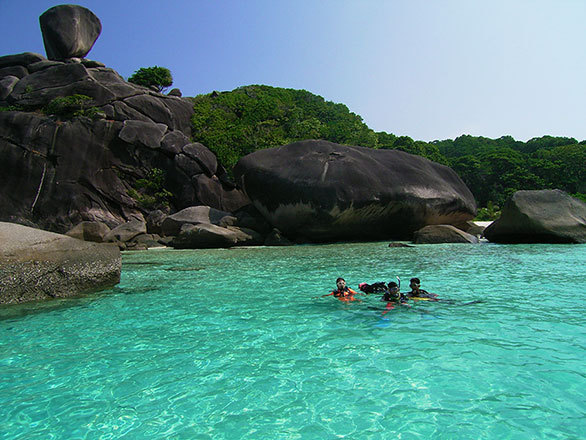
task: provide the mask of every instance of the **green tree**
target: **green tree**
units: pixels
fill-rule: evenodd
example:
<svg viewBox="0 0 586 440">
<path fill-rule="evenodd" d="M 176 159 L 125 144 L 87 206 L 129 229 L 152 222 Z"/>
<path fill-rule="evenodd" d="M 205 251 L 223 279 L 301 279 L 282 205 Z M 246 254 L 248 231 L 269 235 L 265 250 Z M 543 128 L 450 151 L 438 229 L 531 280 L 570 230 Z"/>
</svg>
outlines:
<svg viewBox="0 0 586 440">
<path fill-rule="evenodd" d="M 153 67 L 141 68 L 134 72 L 134 74 L 128 78 L 129 82 L 146 87 L 155 86 L 161 94 L 166 89 L 173 84 L 173 79 L 170 70 L 164 67 L 154 66 Z"/>
<path fill-rule="evenodd" d="M 204 144 L 216 154 L 219 160 L 229 171 L 242 156 L 260 149 L 278 146 L 305 139 L 323 139 L 342 144 L 375 147 L 377 143 L 377 136 L 362 120 L 360 116 L 350 112 L 345 105 L 328 102 L 321 97 L 304 90 L 285 89 L 259 85 L 252 85 L 238 88 L 232 91 L 198 96 L 194 98 L 194 114 L 192 118 L 192 135 L 193 139 Z"/>
<path fill-rule="evenodd" d="M 553 170 L 548 170 L 543 166 L 537 169 L 535 173 L 548 177 L 555 183 L 554 187 L 565 190 L 570 193 L 582 193 L 586 192 L 586 145 L 582 144 L 574 143 L 569 145 L 560 145 L 548 150 L 543 149 L 536 152 L 535 157 L 543 160 L 545 164 L 550 163 Z M 544 171 L 550 171 L 549 177 Z"/>
</svg>

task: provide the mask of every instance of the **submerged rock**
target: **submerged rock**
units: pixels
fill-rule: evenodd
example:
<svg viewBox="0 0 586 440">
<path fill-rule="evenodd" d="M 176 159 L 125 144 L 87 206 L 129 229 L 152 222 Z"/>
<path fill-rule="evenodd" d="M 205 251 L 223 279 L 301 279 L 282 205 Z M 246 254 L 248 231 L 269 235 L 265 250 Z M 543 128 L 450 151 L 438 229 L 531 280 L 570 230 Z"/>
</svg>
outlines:
<svg viewBox="0 0 586 440">
<path fill-rule="evenodd" d="M 112 245 L 92 243 L 66 236 L 11 223 L 0 222 L 0 304 L 7 304 L 54 298 L 62 298 L 100 290 L 116 285 L 120 281 L 121 257 L 118 247 Z"/>
<path fill-rule="evenodd" d="M 325 141 L 308 140 L 280 147 L 260 150 L 246 156 L 239 161 L 234 171 L 237 182 L 268 222 L 292 239 L 305 238 L 315 241 L 362 239 L 411 239 L 413 232 L 429 224 L 448 224 L 465 227 L 467 221 L 474 217 L 476 210 L 475 201 L 470 191 L 453 170 L 424 158 L 395 150 L 381 150 L 340 145 Z"/>
<path fill-rule="evenodd" d="M 388 244 L 389 249 L 390 248 L 400 248 L 411 247 L 415 247 L 413 246 L 408 244 L 397 242 L 392 242 Z"/>
<path fill-rule="evenodd" d="M 494 222 L 484 230 L 484 235 L 489 241 L 497 243 L 586 243 L 586 204 L 560 190 L 535 190 L 531 191 L 517 191 L 504 205 L 500 218 Z"/>
</svg>

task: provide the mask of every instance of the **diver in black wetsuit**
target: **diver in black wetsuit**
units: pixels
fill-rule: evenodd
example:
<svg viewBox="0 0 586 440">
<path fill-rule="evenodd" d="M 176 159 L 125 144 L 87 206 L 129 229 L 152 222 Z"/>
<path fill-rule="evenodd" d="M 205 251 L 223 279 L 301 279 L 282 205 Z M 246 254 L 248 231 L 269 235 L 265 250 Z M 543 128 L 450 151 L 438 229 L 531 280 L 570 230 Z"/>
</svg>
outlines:
<svg viewBox="0 0 586 440">
<path fill-rule="evenodd" d="M 421 283 L 419 278 L 411 278 L 410 285 L 411 291 L 407 293 L 407 297 L 410 298 L 414 297 L 417 298 L 426 298 L 437 299 L 438 294 L 431 293 L 424 290 L 419 287 Z"/>
<path fill-rule="evenodd" d="M 394 282 L 389 282 L 387 286 L 388 286 L 382 298 L 382 301 L 392 302 L 399 303 L 404 303 L 409 299 L 405 295 L 401 293 L 398 285 Z"/>
</svg>

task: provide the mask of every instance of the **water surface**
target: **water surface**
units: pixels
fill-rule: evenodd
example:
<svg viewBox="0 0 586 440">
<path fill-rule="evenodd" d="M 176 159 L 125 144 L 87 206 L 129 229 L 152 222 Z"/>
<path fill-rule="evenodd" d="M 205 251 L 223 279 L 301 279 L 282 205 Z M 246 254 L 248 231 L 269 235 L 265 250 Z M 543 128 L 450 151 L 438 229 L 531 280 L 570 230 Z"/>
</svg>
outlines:
<svg viewBox="0 0 586 440">
<path fill-rule="evenodd" d="M 586 430 L 585 330 L 586 245 L 422 245 L 411 248 L 388 248 L 384 242 L 331 245 L 188 251 L 156 250 L 123 254 L 122 283 L 113 290 L 88 297 L 0 308 L 0 439 L 326 439 L 453 438 L 488 439 L 579 439 Z M 332 298 L 312 299 L 333 290 L 337 276 L 343 276 L 355 290 L 359 282 L 391 281 L 400 276 L 406 286 L 411 275 L 421 277 L 424 288 L 451 302 L 422 302 L 381 315 L 383 304 L 373 295 L 360 303 L 344 304 Z"/>
</svg>

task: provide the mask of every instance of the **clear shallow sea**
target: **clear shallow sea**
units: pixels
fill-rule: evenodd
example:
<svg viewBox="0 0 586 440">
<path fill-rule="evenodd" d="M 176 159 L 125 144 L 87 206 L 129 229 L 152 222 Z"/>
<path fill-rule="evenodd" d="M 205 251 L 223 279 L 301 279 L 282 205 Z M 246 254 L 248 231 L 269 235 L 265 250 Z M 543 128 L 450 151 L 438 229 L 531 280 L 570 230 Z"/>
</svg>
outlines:
<svg viewBox="0 0 586 440">
<path fill-rule="evenodd" d="M 355 243 L 335 245 L 188 251 L 155 250 L 124 254 L 121 284 L 111 291 L 82 298 L 0 309 L 0 439 L 573 439 L 584 438 L 586 431 L 586 245 L 421 245 L 414 248 L 388 248 L 385 243 Z M 412 307 L 393 310 L 382 320 L 378 297 L 370 296 L 361 303 L 344 304 L 332 298 L 312 299 L 331 290 L 336 277 L 343 276 L 355 290 L 359 282 L 389 281 L 400 275 L 405 288 L 411 275 L 422 278 L 422 287 L 452 301 L 443 303 L 420 302 Z M 480 298 L 484 303 L 464 305 Z"/>
</svg>

